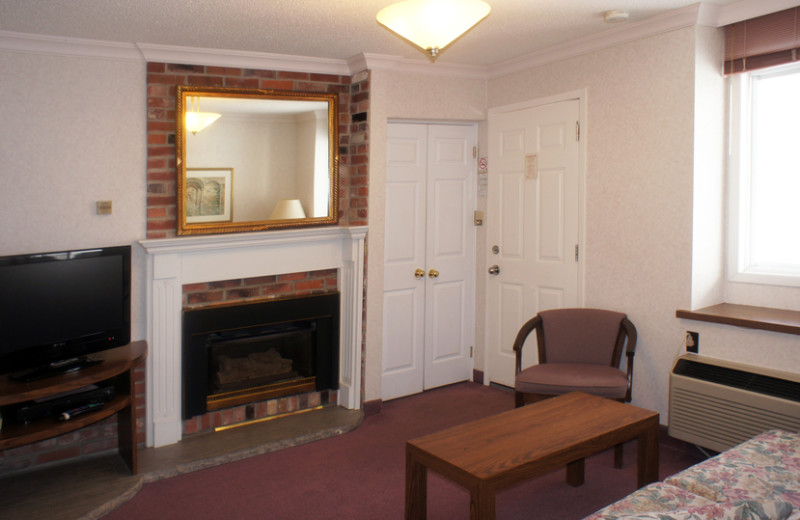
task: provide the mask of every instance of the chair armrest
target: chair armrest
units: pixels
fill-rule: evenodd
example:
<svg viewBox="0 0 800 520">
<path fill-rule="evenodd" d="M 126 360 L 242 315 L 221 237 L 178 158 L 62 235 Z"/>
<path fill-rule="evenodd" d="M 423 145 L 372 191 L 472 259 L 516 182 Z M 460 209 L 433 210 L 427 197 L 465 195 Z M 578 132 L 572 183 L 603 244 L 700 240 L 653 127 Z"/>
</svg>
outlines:
<svg viewBox="0 0 800 520">
<path fill-rule="evenodd" d="M 635 350 L 638 338 L 636 327 L 627 317 L 623 319 L 621 324 L 627 336 L 626 354 L 627 360 L 626 374 L 627 376 L 627 388 L 625 402 L 630 402 L 632 399 L 632 386 Z"/>
<path fill-rule="evenodd" d="M 623 319 L 621 324 L 625 331 L 627 336 L 626 356 L 631 357 L 634 355 L 638 337 L 637 329 L 633 324 L 627 317 Z"/>
<path fill-rule="evenodd" d="M 529 334 L 534 330 L 541 326 L 542 321 L 541 317 L 537 315 L 530 319 L 520 328 L 513 345 L 513 349 L 515 353 L 516 360 L 515 367 L 515 374 L 521 373 L 522 353 L 522 349 Z"/>
</svg>

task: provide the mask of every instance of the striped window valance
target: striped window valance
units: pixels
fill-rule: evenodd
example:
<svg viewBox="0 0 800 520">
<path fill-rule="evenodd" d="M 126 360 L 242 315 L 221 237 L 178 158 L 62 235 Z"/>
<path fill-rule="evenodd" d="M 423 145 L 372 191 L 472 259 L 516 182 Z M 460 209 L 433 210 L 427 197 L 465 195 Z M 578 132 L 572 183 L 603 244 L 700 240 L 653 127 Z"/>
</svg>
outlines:
<svg viewBox="0 0 800 520">
<path fill-rule="evenodd" d="M 725 74 L 733 74 L 788 63 L 800 60 L 800 6 L 790 9 L 738 22 L 725 27 Z"/>
</svg>

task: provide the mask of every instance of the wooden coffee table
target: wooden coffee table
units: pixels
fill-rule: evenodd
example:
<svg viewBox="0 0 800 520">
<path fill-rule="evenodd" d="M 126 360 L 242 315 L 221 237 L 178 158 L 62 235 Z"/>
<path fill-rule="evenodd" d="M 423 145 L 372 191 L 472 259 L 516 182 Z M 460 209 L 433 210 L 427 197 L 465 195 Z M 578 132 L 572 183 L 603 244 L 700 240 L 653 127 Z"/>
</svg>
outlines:
<svg viewBox="0 0 800 520">
<path fill-rule="evenodd" d="M 470 519 L 495 519 L 495 497 L 497 491 L 533 477 L 567 466 L 567 481 L 574 485 L 583 484 L 583 458 L 629 440 L 638 439 L 637 483 L 639 488 L 658 479 L 658 437 L 659 413 L 579 392 L 574 392 L 408 441 L 406 447 L 406 520 L 425 519 L 427 514 L 427 469 L 433 470 L 470 491 Z"/>
</svg>

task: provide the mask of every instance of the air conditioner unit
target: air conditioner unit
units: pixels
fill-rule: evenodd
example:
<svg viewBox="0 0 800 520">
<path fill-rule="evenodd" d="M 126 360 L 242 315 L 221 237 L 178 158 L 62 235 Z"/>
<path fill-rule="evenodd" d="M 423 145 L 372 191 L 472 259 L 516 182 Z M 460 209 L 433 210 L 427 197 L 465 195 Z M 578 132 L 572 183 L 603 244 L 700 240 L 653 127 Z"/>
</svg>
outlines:
<svg viewBox="0 0 800 520">
<path fill-rule="evenodd" d="M 693 354 L 685 354 L 677 359 L 670 375 L 669 421 L 668 434 L 672 437 L 716 451 L 723 451 L 769 429 L 781 429 L 800 432 L 800 375 L 705 357 Z"/>
</svg>

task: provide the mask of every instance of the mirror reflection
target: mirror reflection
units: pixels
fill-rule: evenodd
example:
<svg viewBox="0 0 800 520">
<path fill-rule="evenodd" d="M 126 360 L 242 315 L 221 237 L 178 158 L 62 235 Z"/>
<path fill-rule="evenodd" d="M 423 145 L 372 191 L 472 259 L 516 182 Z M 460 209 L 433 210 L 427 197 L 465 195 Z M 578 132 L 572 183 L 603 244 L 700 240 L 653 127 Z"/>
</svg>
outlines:
<svg viewBox="0 0 800 520">
<path fill-rule="evenodd" d="M 178 234 L 214 233 L 334 224 L 338 221 L 337 94 L 234 89 L 183 86 L 178 88 L 177 132 L 178 182 Z"/>
</svg>

